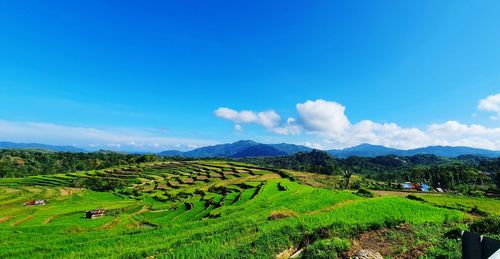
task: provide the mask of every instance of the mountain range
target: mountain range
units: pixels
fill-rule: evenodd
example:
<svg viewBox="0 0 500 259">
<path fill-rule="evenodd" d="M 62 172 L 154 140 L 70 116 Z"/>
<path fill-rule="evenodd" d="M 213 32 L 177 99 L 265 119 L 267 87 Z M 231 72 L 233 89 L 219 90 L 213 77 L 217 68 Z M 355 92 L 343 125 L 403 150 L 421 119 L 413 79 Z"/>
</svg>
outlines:
<svg viewBox="0 0 500 259">
<path fill-rule="evenodd" d="M 72 146 L 62 146 L 50 145 L 35 143 L 22 143 L 4 142 L 0 142 L 0 149 L 40 149 L 58 152 L 87 152 L 89 151 L 83 149 Z"/>
<path fill-rule="evenodd" d="M 173 156 L 199 158 L 206 157 L 223 157 L 230 158 L 279 156 L 292 155 L 301 152 L 309 152 L 314 149 L 305 146 L 285 143 L 273 144 L 264 144 L 249 140 L 241 140 L 236 142 L 203 147 L 188 151 L 169 150 L 160 152 L 159 155 L 164 156 Z M 371 157 L 389 155 L 406 156 L 410 156 L 418 154 L 433 154 L 437 156 L 448 157 L 456 157 L 462 155 L 477 155 L 489 157 L 500 157 L 500 151 L 495 151 L 491 150 L 459 146 L 432 146 L 406 150 L 395 149 L 379 145 L 363 144 L 357 146 L 341 149 L 326 150 L 327 153 L 335 157 L 344 158 L 352 156 Z M 0 142 L 0 149 L 40 149 L 58 152 L 90 152 L 84 149 L 72 146 L 60 146 L 35 143 L 24 143 Z"/>
<path fill-rule="evenodd" d="M 198 158 L 203 157 L 229 157 L 233 158 L 248 157 L 273 156 L 281 156 L 294 154 L 300 152 L 305 152 L 313 150 L 304 146 L 283 143 L 279 144 L 263 144 L 248 140 L 242 140 L 233 143 L 202 147 L 194 150 L 183 152 L 176 150 L 171 150 L 160 152 L 159 155 L 168 156 L 177 156 Z"/>
<path fill-rule="evenodd" d="M 419 154 L 431 154 L 444 157 L 456 157 L 462 155 L 477 155 L 489 157 L 500 157 L 500 151 L 496 151 L 462 146 L 431 146 L 413 149 L 405 150 L 396 149 L 378 145 L 362 144 L 357 146 L 349 148 L 337 150 L 327 150 L 328 153 L 334 156 L 343 158 L 351 156 L 356 156 L 371 157 L 387 155 L 407 156 L 411 156 Z"/>
<path fill-rule="evenodd" d="M 278 144 L 263 144 L 248 140 L 243 140 L 232 143 L 209 146 L 200 148 L 184 152 L 173 150 L 165 151 L 158 154 L 165 156 L 177 156 L 198 158 L 201 157 L 226 157 L 230 158 L 251 157 L 276 156 L 291 155 L 300 152 L 308 152 L 314 149 L 299 145 L 282 143 Z M 364 144 L 344 149 L 337 149 L 327 150 L 326 152 L 333 156 L 341 158 L 352 156 L 373 157 L 386 155 L 409 156 L 420 154 L 432 154 L 445 157 L 454 157 L 462 155 L 477 155 L 491 157 L 500 157 L 500 151 L 495 151 L 483 149 L 458 146 L 432 146 L 407 150 L 396 149 L 378 145 Z"/>
</svg>

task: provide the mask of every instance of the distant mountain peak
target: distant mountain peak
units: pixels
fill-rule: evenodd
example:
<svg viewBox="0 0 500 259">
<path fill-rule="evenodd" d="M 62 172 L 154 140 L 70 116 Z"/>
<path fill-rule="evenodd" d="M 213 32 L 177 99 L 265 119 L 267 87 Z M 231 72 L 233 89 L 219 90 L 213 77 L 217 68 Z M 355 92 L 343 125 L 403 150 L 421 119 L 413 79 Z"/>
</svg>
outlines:
<svg viewBox="0 0 500 259">
<path fill-rule="evenodd" d="M 36 143 L 24 143 L 4 142 L 0 142 L 0 149 L 39 149 L 52 151 L 59 152 L 87 152 L 87 150 L 86 150 L 72 146 L 63 146 L 51 145 Z"/>
<path fill-rule="evenodd" d="M 356 146 L 338 150 L 329 150 L 328 153 L 335 156 L 340 157 L 358 156 L 371 157 L 388 155 L 407 156 L 411 156 L 419 154 L 429 154 L 446 157 L 456 157 L 462 155 L 479 155 L 491 157 L 495 157 L 500 156 L 500 151 L 496 151 L 460 146 L 431 146 L 406 150 L 391 148 L 380 145 L 376 145 L 365 143 Z"/>
<path fill-rule="evenodd" d="M 256 157 L 275 156 L 283 156 L 288 155 L 288 154 L 273 147 L 269 145 L 261 144 L 256 144 L 236 153 L 232 157 L 236 158 L 249 157 Z"/>
<path fill-rule="evenodd" d="M 240 140 L 232 143 L 233 144 L 260 144 L 252 140 Z"/>
<path fill-rule="evenodd" d="M 203 147 L 185 152 L 170 150 L 161 152 L 160 155 L 168 156 L 199 157 L 248 157 L 271 156 L 276 156 L 291 155 L 300 152 L 312 150 L 308 147 L 292 144 L 281 143 L 279 144 L 264 144 L 256 142 L 252 140 L 240 140 L 232 143 L 209 146 Z"/>
</svg>

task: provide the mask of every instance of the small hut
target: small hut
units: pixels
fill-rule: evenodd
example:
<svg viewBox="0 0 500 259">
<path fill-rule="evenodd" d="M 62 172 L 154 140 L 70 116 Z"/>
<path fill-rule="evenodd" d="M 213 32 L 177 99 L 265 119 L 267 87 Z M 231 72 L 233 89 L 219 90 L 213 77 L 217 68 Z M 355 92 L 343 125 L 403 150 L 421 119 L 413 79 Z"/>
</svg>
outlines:
<svg viewBox="0 0 500 259">
<path fill-rule="evenodd" d="M 26 206 L 41 205 L 45 205 L 46 203 L 46 201 L 44 200 L 30 200 L 32 201 L 28 201 L 23 204 Z"/>
<path fill-rule="evenodd" d="M 401 184 L 400 185 L 403 190 L 412 190 L 414 189 L 414 185 L 410 182 L 406 182 Z"/>
<path fill-rule="evenodd" d="M 422 184 L 420 190 L 424 192 L 429 192 L 430 188 L 430 186 L 426 184 Z"/>
<path fill-rule="evenodd" d="M 92 210 L 86 211 L 86 218 L 91 219 L 103 217 L 105 213 L 105 210 L 103 209 L 94 209 L 96 210 Z"/>
</svg>

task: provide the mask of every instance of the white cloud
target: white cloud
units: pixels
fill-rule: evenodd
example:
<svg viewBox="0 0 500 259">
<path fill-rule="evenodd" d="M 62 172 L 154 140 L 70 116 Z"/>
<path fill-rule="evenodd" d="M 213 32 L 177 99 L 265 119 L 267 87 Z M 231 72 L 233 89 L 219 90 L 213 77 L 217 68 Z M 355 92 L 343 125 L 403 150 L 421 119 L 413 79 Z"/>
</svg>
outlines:
<svg viewBox="0 0 500 259">
<path fill-rule="evenodd" d="M 493 95 L 492 95 L 480 100 L 478 105 L 478 109 L 480 110 L 492 112 L 496 113 L 496 115 L 492 116 L 491 115 L 491 119 L 497 120 L 500 119 L 500 93 L 497 94 Z"/>
<path fill-rule="evenodd" d="M 364 143 L 374 144 L 397 148 L 408 149 L 432 145 L 466 146 L 499 150 L 500 148 L 500 128 L 487 128 L 483 126 L 474 124 L 470 125 L 462 124 L 456 121 L 450 121 L 440 124 L 434 124 L 430 125 L 424 130 L 411 127 L 402 127 L 394 123 L 379 123 L 368 120 L 364 120 L 352 125 L 345 114 L 345 107 L 338 103 L 321 100 L 311 101 L 309 100 L 302 104 L 297 104 L 297 110 L 300 120 L 306 129 L 313 133 L 321 136 L 330 147 L 341 147 L 352 146 Z M 497 100 L 494 98 L 489 98 L 489 103 L 484 106 L 492 109 L 497 109 L 491 103 Z"/>
<path fill-rule="evenodd" d="M 304 130 L 309 134 L 310 138 L 315 138 L 314 142 L 306 142 L 307 147 L 340 148 L 366 143 L 381 145 L 395 148 L 408 149 L 432 145 L 465 146 L 500 150 L 500 128 L 489 128 L 474 124 L 470 125 L 462 124 L 456 121 L 450 121 L 439 124 L 432 124 L 424 129 L 412 127 L 402 127 L 394 123 L 381 123 L 365 120 L 352 124 L 345 113 L 345 107 L 338 103 L 319 99 L 314 101 L 310 100 L 296 105 L 298 120 L 289 118 L 285 124 L 278 126 L 280 116 L 273 111 L 275 119 L 271 126 L 266 126 L 255 112 L 245 111 L 247 115 L 227 108 L 221 108 L 217 111 L 227 112 L 229 116 L 218 116 L 231 120 L 236 123 L 245 121 L 240 117 L 254 117 L 246 122 L 264 125 L 268 130 L 280 134 L 295 135 Z M 481 103 L 481 109 L 488 109 L 495 112 L 498 107 L 494 105 L 497 99 L 491 96 Z M 247 114 L 255 114 L 251 116 Z"/>
<path fill-rule="evenodd" d="M 304 103 L 295 105 L 300 119 L 300 121 L 307 130 L 324 134 L 335 135 L 343 132 L 349 127 L 350 123 L 345 114 L 345 107 L 340 104 L 319 99 L 320 100 L 312 101 L 309 100 Z"/>
<path fill-rule="evenodd" d="M 325 149 L 322 145 L 318 143 L 315 143 L 307 141 L 306 142 L 301 145 L 303 145 L 310 148 L 321 150 Z"/>
<path fill-rule="evenodd" d="M 221 107 L 214 111 L 214 113 L 217 117 L 229 120 L 235 123 L 235 130 L 238 124 L 241 129 L 241 124 L 246 123 L 251 123 L 258 124 L 264 126 L 268 130 L 275 133 L 288 135 L 289 134 L 296 134 L 300 131 L 299 127 L 294 124 L 294 119 L 288 119 L 286 125 L 281 125 L 281 118 L 279 114 L 272 110 L 265 111 L 256 113 L 256 112 L 247 110 L 239 111 L 234 110 L 226 107 Z"/>
<path fill-rule="evenodd" d="M 16 142 L 33 142 L 56 145 L 67 145 L 72 142 L 75 146 L 91 149 L 134 150 L 137 151 L 160 151 L 171 148 L 187 149 L 216 143 L 212 141 L 184 138 L 168 137 L 153 131 L 145 129 L 139 130 L 117 129 L 102 129 L 72 126 L 48 123 L 30 122 L 16 122 L 0 120 L 0 135 L 2 140 Z"/>
<path fill-rule="evenodd" d="M 286 135 L 296 135 L 300 134 L 301 130 L 301 126 L 297 124 L 295 119 L 293 118 L 288 118 L 286 124 L 282 126 L 274 128 L 274 132 L 279 134 Z"/>
<path fill-rule="evenodd" d="M 236 123 L 255 123 L 258 119 L 257 115 L 252 111 L 244 111 L 238 112 L 232 109 L 224 107 L 220 107 L 222 108 L 219 108 L 214 112 L 216 116 L 222 118 L 230 120 Z"/>
<path fill-rule="evenodd" d="M 407 149 L 418 147 L 425 145 L 437 144 L 422 131 L 416 128 L 403 128 L 394 123 L 379 123 L 367 120 L 363 120 L 349 127 L 343 134 L 344 144 L 355 145 L 363 143 L 368 143 L 398 148 Z"/>
<path fill-rule="evenodd" d="M 427 133 L 431 138 L 439 139 L 448 145 L 477 147 L 481 148 L 496 149 L 496 150 L 500 149 L 500 128 L 488 128 L 481 125 L 474 124 L 468 125 L 462 124 L 456 121 L 449 121 L 441 124 L 433 124 L 428 127 Z"/>
<path fill-rule="evenodd" d="M 319 99 L 314 101 L 309 100 L 304 103 L 300 103 L 296 105 L 298 115 L 299 119 L 303 126 L 308 132 L 321 136 L 329 147 L 342 147 L 351 146 L 363 143 L 368 143 L 401 148 L 411 148 L 419 146 L 424 142 L 428 144 L 432 142 L 426 134 L 420 130 L 415 128 L 403 128 L 394 123 L 378 123 L 368 120 L 361 121 L 355 124 L 351 124 L 345 113 L 345 107 L 338 103 Z"/>
</svg>

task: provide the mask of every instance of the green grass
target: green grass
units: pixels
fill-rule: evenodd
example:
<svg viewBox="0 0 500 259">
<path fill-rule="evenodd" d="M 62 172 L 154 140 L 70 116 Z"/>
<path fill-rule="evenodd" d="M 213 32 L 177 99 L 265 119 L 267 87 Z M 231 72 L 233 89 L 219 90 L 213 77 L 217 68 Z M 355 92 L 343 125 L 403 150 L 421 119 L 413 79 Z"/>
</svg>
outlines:
<svg viewBox="0 0 500 259">
<path fill-rule="evenodd" d="M 304 185 L 272 173 L 241 164 L 207 161 L 172 163 L 155 168 L 141 164 L 134 177 L 141 180 L 128 186 L 126 195 L 122 189 L 114 192 L 96 192 L 88 190 L 74 190 L 73 194 L 65 195 L 59 190 L 78 175 L 86 175 L 85 172 L 59 175 L 55 177 L 45 177 L 0 180 L 0 257 L 42 258 L 51 257 L 143 257 L 152 256 L 174 258 L 193 258 L 272 257 L 286 249 L 299 246 L 311 238 L 312 245 L 308 251 L 312 254 L 323 253 L 322 249 L 330 249 L 336 253 L 348 247 L 348 243 L 360 233 L 403 223 L 418 227 L 438 226 L 452 224 L 462 224 L 468 217 L 463 211 L 432 206 L 450 201 L 446 200 L 422 202 L 391 196 L 372 198 L 361 197 L 350 191 L 336 191 Z M 251 170 L 259 173 L 251 174 L 245 173 L 238 178 L 214 178 L 209 181 L 196 181 L 191 185 L 182 185 L 177 189 L 166 192 L 156 190 L 146 193 L 154 179 L 172 179 L 187 173 L 195 174 L 207 169 L 214 170 Z M 113 214 L 98 219 L 90 220 L 84 218 L 84 210 L 103 207 Z M 35 198 L 47 198 L 47 206 L 23 206 L 21 202 Z M 286 211 L 293 216 L 270 220 L 268 216 L 277 211 Z M 496 200 L 488 200 L 486 209 L 491 211 L 499 207 Z M 473 205 L 483 200 L 464 200 L 464 206 Z M 440 231 L 431 242 L 443 243 Z M 36 185 L 47 181 L 51 181 L 54 186 Z M 435 246 L 428 253 L 442 253 Z M 286 190 L 280 190 L 277 185 L 286 186 Z M 326 232 L 328 236 L 315 234 Z"/>
<path fill-rule="evenodd" d="M 440 206 L 444 206 L 468 211 L 475 207 L 490 214 L 500 216 L 500 200 L 498 199 L 487 198 L 479 197 L 475 197 L 444 195 L 417 195 L 420 197 L 432 204 Z"/>
</svg>

